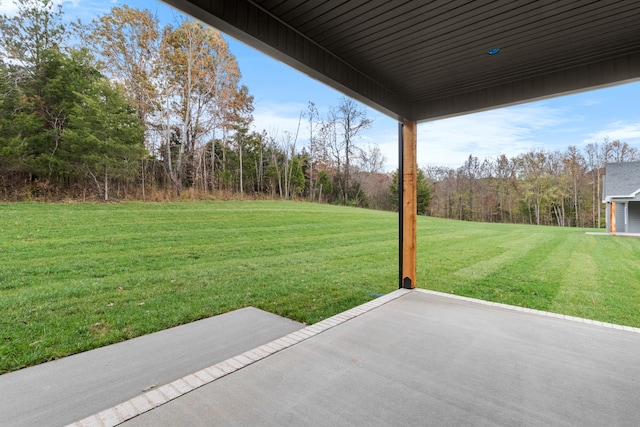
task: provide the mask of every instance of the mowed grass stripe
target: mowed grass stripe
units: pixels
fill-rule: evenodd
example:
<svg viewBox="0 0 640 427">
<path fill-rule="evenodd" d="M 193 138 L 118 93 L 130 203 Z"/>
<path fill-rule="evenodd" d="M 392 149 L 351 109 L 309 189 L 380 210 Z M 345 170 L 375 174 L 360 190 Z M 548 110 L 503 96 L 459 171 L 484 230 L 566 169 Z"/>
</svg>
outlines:
<svg viewBox="0 0 640 427">
<path fill-rule="evenodd" d="M 640 259 L 640 239 L 622 237 L 600 240 L 602 239 L 592 236 L 595 240 L 594 257 L 597 261 L 598 275 L 598 281 L 602 295 L 602 301 L 594 305 L 594 318 L 609 322 L 637 326 L 640 309 L 640 305 L 637 301 L 640 295 L 640 269 L 638 263 Z"/>
<path fill-rule="evenodd" d="M 250 305 L 310 324 L 397 289 L 397 214 L 350 208 L 303 203 L 264 201 L 242 202 L 229 201 L 162 204 L 0 204 L 0 372 L 5 372 Z M 483 224 L 418 217 L 418 283 L 419 287 L 640 327 L 640 239 L 586 236 L 583 230 L 517 225 Z"/>
<path fill-rule="evenodd" d="M 437 232 L 424 231 L 419 237 L 427 241 L 435 233 L 442 241 L 434 250 L 435 245 L 420 245 L 418 254 L 420 267 L 419 284 L 423 287 L 488 300 L 633 326 L 640 326 L 640 239 L 609 236 L 587 235 L 580 229 L 473 223 L 424 218 Z M 448 251 L 460 244 L 463 235 L 471 248 L 466 249 L 469 253 L 476 252 L 477 262 L 472 255 L 457 257 L 458 251 Z M 496 255 L 496 239 L 486 236 L 501 236 L 503 243 L 499 247 L 511 249 Z M 446 230 L 456 235 L 451 246 L 442 237 Z M 499 264 L 501 268 L 489 268 L 491 274 L 482 274 L 482 266 Z M 587 303 L 585 294 L 595 297 Z M 427 274 L 425 265 L 432 268 Z M 465 269 L 474 274 L 464 274 Z"/>
<path fill-rule="evenodd" d="M 374 232 L 365 238 L 350 238 L 351 233 L 345 233 L 339 237 L 349 240 L 340 240 L 333 236 L 297 238 L 286 237 L 287 242 L 275 247 L 273 239 L 238 243 L 236 238 L 222 243 L 198 242 L 190 241 L 182 245 L 177 240 L 168 246 L 155 246 L 142 248 L 136 245 L 129 246 L 127 251 L 117 246 L 108 251 L 86 252 L 76 255 L 26 256 L 5 270 L 0 276 L 14 277 L 14 280 L 0 280 L 0 289 L 16 288 L 43 282 L 48 284 L 53 280 L 63 280 L 92 277 L 116 276 L 129 273 L 138 274 L 140 266 L 149 271 L 157 272 L 169 269 L 174 271 L 183 269 L 190 270 L 223 260 L 234 265 L 241 265 L 248 261 L 268 265 L 281 265 L 298 260 L 303 263 L 330 261 L 339 258 L 352 259 L 361 252 L 370 253 L 375 256 L 381 251 L 392 256 L 392 251 L 384 251 L 389 245 L 389 241 L 394 242 L 394 236 Z M 166 262 L 170 258 L 172 263 Z"/>
<path fill-rule="evenodd" d="M 593 241 L 592 244 L 574 251 L 567 262 L 563 273 L 562 282 L 567 284 L 560 287 L 549 310 L 557 313 L 561 310 L 565 310 L 570 307 L 575 316 L 590 318 L 594 316 L 594 307 L 603 303 L 603 295 L 600 284 L 601 279 L 598 273 L 596 261 L 591 253 L 585 252 L 585 249 L 593 250 Z"/>
<path fill-rule="evenodd" d="M 462 282 L 454 292 L 464 295 L 472 295 L 477 298 L 538 309 L 545 310 L 557 290 L 557 285 L 549 281 L 549 277 L 554 271 L 549 261 L 553 258 L 552 253 L 560 239 L 552 235 L 552 237 L 538 240 L 536 247 L 526 253 L 526 256 L 515 257 L 495 271 L 477 280 L 472 279 L 457 279 Z"/>
<path fill-rule="evenodd" d="M 476 280 L 483 279 L 501 268 L 505 265 L 513 262 L 514 259 L 523 259 L 533 250 L 537 247 L 544 234 L 534 233 L 523 236 L 512 236 L 517 239 L 505 244 L 498 244 L 500 240 L 504 239 L 504 236 L 495 236 L 490 240 L 485 242 L 490 248 L 494 248 L 494 251 L 487 250 L 482 252 L 484 259 L 454 272 L 456 276 L 467 279 Z M 491 247 L 492 242 L 496 244 Z"/>
<path fill-rule="evenodd" d="M 395 273 L 397 246 L 396 217 L 389 213 L 308 204 L 267 202 L 90 205 L 50 205 L 28 204 L 0 206 L 0 300 L 2 340 L 0 350 L 2 372 L 250 305 L 307 323 L 313 323 L 395 289 Z M 359 268 L 367 268 L 364 276 Z"/>
</svg>

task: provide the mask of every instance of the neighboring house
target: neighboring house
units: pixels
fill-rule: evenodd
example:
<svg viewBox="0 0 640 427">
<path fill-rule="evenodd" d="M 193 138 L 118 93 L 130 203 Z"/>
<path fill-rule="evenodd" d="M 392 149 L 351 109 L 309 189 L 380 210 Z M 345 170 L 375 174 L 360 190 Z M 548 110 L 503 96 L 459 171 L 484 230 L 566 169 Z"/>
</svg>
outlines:
<svg viewBox="0 0 640 427">
<path fill-rule="evenodd" d="M 612 234 L 621 233 L 640 233 L 640 162 L 625 162 L 623 163 L 610 163 L 606 164 L 606 170 L 604 180 L 604 185 L 603 200 L 606 204 L 606 231 Z"/>
</svg>

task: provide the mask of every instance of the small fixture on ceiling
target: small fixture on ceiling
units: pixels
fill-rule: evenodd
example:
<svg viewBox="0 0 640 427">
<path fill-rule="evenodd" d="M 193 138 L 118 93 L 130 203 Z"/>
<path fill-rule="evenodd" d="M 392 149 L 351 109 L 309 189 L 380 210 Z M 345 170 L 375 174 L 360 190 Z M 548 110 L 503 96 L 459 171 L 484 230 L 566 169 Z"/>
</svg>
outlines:
<svg viewBox="0 0 640 427">
<path fill-rule="evenodd" d="M 487 51 L 487 54 L 492 56 L 498 54 L 500 52 L 500 48 L 492 48 Z"/>
</svg>

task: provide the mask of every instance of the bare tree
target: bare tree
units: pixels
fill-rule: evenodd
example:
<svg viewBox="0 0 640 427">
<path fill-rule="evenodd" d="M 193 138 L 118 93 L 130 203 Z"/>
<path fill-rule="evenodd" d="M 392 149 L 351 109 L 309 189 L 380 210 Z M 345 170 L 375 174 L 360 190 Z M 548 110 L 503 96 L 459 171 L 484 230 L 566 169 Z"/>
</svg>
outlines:
<svg viewBox="0 0 640 427">
<path fill-rule="evenodd" d="M 113 7 L 110 12 L 94 20 L 89 24 L 85 26 L 80 23 L 76 24 L 79 33 L 85 43 L 97 55 L 104 70 L 125 89 L 128 96 L 133 100 L 140 119 L 148 126 L 150 117 L 158 110 L 158 94 L 154 77 L 158 70 L 159 36 L 160 36 L 158 19 L 147 10 L 140 10 L 124 5 L 120 7 Z M 147 139 L 147 148 L 152 152 L 154 147 L 150 147 Z"/>
<path fill-rule="evenodd" d="M 342 141 L 343 155 L 343 183 L 342 187 L 344 202 L 347 203 L 350 186 L 351 163 L 353 158 L 357 155 L 359 150 L 355 144 L 358 136 L 373 123 L 366 116 L 366 111 L 361 107 L 351 98 L 343 97 L 332 115 L 338 128 L 340 129 L 340 134 Z"/>
<path fill-rule="evenodd" d="M 386 159 L 379 146 L 374 144 L 368 144 L 366 147 L 359 150 L 359 168 L 367 173 L 378 173 L 383 171 Z"/>
<path fill-rule="evenodd" d="M 318 141 L 317 130 L 320 125 L 319 120 L 319 114 L 314 102 L 309 102 L 308 104 L 306 116 L 308 121 L 309 139 L 308 145 L 309 153 L 309 166 L 308 170 L 309 188 L 309 199 L 314 201 L 315 197 L 314 168 L 315 159 L 318 149 Z"/>
<path fill-rule="evenodd" d="M 597 219 L 597 227 L 600 228 L 601 222 L 601 195 L 600 191 L 601 177 L 601 173 L 603 165 L 600 148 L 597 142 L 587 144 L 586 149 L 588 166 L 590 170 L 591 176 L 590 185 L 591 183 L 592 205 L 592 210 L 593 226 L 596 226 L 596 217 Z"/>
<path fill-rule="evenodd" d="M 579 202 L 580 198 L 580 184 L 586 172 L 586 166 L 584 157 L 577 149 L 575 146 L 570 146 L 567 150 L 562 159 L 566 173 L 567 173 L 571 182 L 573 195 L 573 204 L 575 219 L 575 225 L 580 227 L 580 206 Z"/>
<path fill-rule="evenodd" d="M 607 162 L 627 162 L 636 161 L 640 159 L 639 155 L 638 150 L 632 147 L 627 143 L 619 140 L 615 140 L 610 142 L 605 138 L 605 146 Z"/>
<path fill-rule="evenodd" d="M 167 76 L 172 87 L 171 110 L 177 120 L 176 126 L 179 131 L 179 146 L 173 179 L 176 190 L 180 192 L 184 183 L 193 184 L 197 169 L 197 150 L 206 144 L 223 116 L 227 128 L 237 125 L 243 120 L 250 114 L 252 99 L 245 88 L 238 89 L 239 71 L 234 57 L 229 53 L 227 45 L 219 32 L 200 23 L 186 20 L 177 29 L 169 26 L 164 29 L 162 43 L 163 57 L 166 61 L 163 65 L 167 70 Z"/>
</svg>

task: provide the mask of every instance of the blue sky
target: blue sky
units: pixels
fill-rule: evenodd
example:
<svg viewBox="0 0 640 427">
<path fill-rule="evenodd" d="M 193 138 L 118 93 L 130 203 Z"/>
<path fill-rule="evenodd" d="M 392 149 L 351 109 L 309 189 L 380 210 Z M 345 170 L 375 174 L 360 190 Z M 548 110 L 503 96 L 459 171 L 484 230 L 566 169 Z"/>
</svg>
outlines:
<svg viewBox="0 0 640 427">
<path fill-rule="evenodd" d="M 418 124 L 418 166 L 434 165 L 460 167 L 471 153 L 481 159 L 495 157 L 501 154 L 512 156 L 534 149 L 564 150 L 572 144 L 581 149 L 590 142 L 602 142 L 605 138 L 618 139 L 640 149 L 640 82 L 623 85 L 437 121 Z M 314 102 L 323 116 L 331 106 L 337 106 L 342 94 L 228 37 L 231 52 L 236 56 L 243 76 L 242 81 L 255 98 L 254 127 L 256 131 L 266 130 L 271 133 L 295 132 L 301 112 L 306 110 L 309 101 Z M 127 4 L 132 7 L 150 10 L 158 15 L 162 24 L 173 23 L 180 19 L 180 14 L 157 0 L 57 0 L 62 2 L 66 16 L 71 19 L 78 17 L 85 21 L 107 12 L 113 6 Z M 363 105 L 373 123 L 360 140 L 361 145 L 378 144 L 387 159 L 387 170 L 397 168 L 397 121 Z M 10 14 L 15 10 L 11 0 L 0 0 L 0 11 Z M 300 142 L 305 143 L 305 128 L 303 127 Z"/>
</svg>

